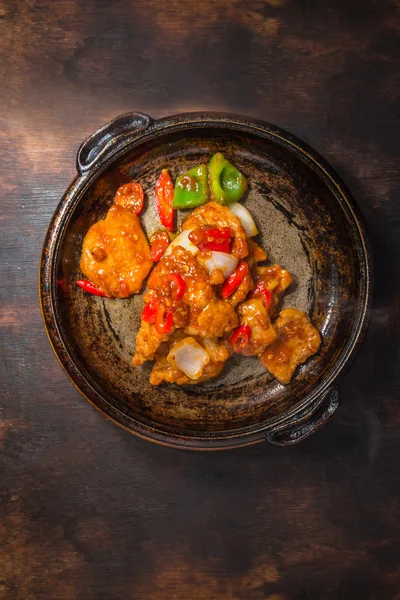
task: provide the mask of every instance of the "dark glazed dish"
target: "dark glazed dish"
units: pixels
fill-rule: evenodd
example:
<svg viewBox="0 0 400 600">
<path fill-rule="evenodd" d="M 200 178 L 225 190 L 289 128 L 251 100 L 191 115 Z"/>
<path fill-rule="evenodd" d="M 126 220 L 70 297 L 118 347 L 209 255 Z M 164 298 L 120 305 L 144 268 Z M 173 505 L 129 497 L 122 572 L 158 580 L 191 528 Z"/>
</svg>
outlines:
<svg viewBox="0 0 400 600">
<path fill-rule="evenodd" d="M 283 445 L 298 442 L 326 422 L 338 406 L 338 392 L 334 386 L 360 342 L 366 325 L 371 295 L 371 276 L 368 243 L 356 206 L 338 177 L 322 158 L 290 134 L 265 123 L 231 115 L 212 113 L 183 114 L 155 121 L 143 114 L 131 113 L 119 117 L 90 137 L 79 149 L 77 160 L 78 176 L 65 194 L 52 219 L 45 239 L 40 272 L 40 295 L 43 318 L 51 344 L 66 373 L 85 397 L 105 414 L 134 433 L 157 442 L 188 449 L 218 449 L 250 444 L 266 438 L 273 443 Z M 130 364 L 143 303 L 141 295 L 125 300 L 109 300 L 83 294 L 75 284 L 80 275 L 79 264 L 82 240 L 89 227 L 106 213 L 119 186 L 134 179 L 142 184 L 148 199 L 152 199 L 156 176 L 167 163 L 173 177 L 199 163 L 218 150 L 229 156 L 252 183 L 246 205 L 257 222 L 262 244 L 272 260 L 285 265 L 295 278 L 295 284 L 286 297 L 284 307 L 294 306 L 306 312 L 321 332 L 323 341 L 320 351 L 298 370 L 293 382 L 283 387 L 262 366 L 245 357 L 235 357 L 217 379 L 194 386 L 163 385 L 155 389 L 149 382 L 149 366 L 134 370 Z M 156 229 L 156 211 L 150 200 L 142 220 L 145 232 L 150 233 Z"/>
</svg>

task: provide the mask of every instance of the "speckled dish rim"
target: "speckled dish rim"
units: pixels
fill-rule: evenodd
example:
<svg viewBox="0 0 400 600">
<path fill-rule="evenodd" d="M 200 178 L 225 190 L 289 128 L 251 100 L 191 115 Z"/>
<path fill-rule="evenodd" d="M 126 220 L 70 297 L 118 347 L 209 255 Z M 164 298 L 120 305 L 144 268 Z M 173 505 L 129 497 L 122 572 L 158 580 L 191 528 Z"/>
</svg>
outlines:
<svg viewBox="0 0 400 600">
<path fill-rule="evenodd" d="M 295 426 L 300 427 L 298 438 L 304 437 L 326 422 L 334 409 L 321 422 L 314 424 L 310 420 L 334 388 L 335 384 L 349 366 L 362 342 L 367 327 L 372 297 L 372 263 L 370 247 L 364 224 L 358 208 L 341 179 L 323 158 L 306 144 L 291 134 L 269 123 L 229 113 L 197 112 L 178 114 L 156 120 L 144 115 L 149 120 L 146 129 L 119 135 L 119 144 L 105 156 L 101 156 L 91 168 L 83 169 L 78 157 L 78 174 L 63 196 L 51 220 L 45 236 L 39 267 L 39 298 L 42 317 L 48 339 L 59 363 L 77 390 L 96 408 L 114 422 L 142 438 L 165 446 L 194 450 L 213 450 L 234 448 L 259 442 L 272 434 Z M 226 432 L 209 432 L 187 435 L 160 425 L 136 419 L 115 408 L 96 390 L 91 386 L 73 360 L 63 339 L 55 317 L 55 268 L 62 235 L 76 206 L 90 185 L 112 163 L 141 143 L 167 133 L 188 129 L 209 127 L 251 134 L 275 142 L 289 150 L 310 167 L 323 180 L 339 203 L 353 231 L 359 239 L 360 279 L 361 286 L 360 307 L 355 318 L 355 325 L 339 358 L 335 363 L 327 379 L 316 383 L 312 390 L 298 403 L 282 414 L 265 422 Z M 294 443 L 298 440 L 294 437 L 284 445 Z M 107 124 L 101 131 L 111 124 Z"/>
</svg>

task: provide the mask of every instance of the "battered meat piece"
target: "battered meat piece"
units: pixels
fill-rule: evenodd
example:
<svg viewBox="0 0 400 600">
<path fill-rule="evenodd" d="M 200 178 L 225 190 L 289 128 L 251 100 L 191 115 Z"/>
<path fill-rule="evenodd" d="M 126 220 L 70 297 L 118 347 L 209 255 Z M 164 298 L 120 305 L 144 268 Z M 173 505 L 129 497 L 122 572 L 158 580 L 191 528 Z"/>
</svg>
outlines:
<svg viewBox="0 0 400 600">
<path fill-rule="evenodd" d="M 143 364 L 146 360 L 153 360 L 155 353 L 163 341 L 167 341 L 169 336 L 173 334 L 176 327 L 181 328 L 197 323 L 197 320 L 209 303 L 216 300 L 214 290 L 210 283 L 208 274 L 190 253 L 181 246 L 177 246 L 172 253 L 160 260 L 153 270 L 148 281 L 148 288 L 144 295 L 144 301 L 148 302 L 155 297 L 164 304 L 172 307 L 173 313 L 174 327 L 169 335 L 158 335 L 154 325 L 141 321 L 141 325 L 136 338 L 136 352 L 132 363 L 136 366 Z M 186 290 L 182 298 L 177 300 L 165 295 L 162 284 L 163 278 L 172 273 L 179 273 L 185 279 Z M 197 325 L 194 333 L 207 334 L 207 330 L 201 326 Z"/>
<path fill-rule="evenodd" d="M 190 322 L 185 328 L 185 333 L 191 335 L 197 335 L 206 338 L 222 337 L 224 333 L 231 331 L 237 326 L 238 319 L 233 306 L 225 301 L 215 299 L 206 306 L 196 318 L 192 318 Z"/>
<path fill-rule="evenodd" d="M 304 312 L 293 309 L 286 309 L 281 311 L 279 316 L 275 323 L 279 336 L 275 343 L 266 349 L 260 359 L 262 363 L 268 370 L 271 374 L 283 384 L 289 383 L 297 366 L 303 363 L 311 356 L 317 352 L 321 343 L 321 338 L 319 332 L 310 321 L 308 317 Z"/>
<path fill-rule="evenodd" d="M 202 310 L 215 296 L 214 291 L 209 281 L 209 276 L 205 269 L 200 265 L 190 252 L 180 246 L 176 246 L 171 254 L 162 258 L 152 271 L 148 281 L 148 287 L 156 292 L 159 300 L 168 304 L 168 299 L 165 298 L 162 291 L 162 281 L 165 276 L 174 273 L 178 273 L 184 278 L 186 286 L 186 290 L 182 298 L 182 304 L 190 308 L 191 313 L 196 314 Z"/>
<path fill-rule="evenodd" d="M 253 289 L 254 285 L 253 279 L 251 274 L 252 273 L 248 272 L 242 281 L 239 286 L 225 301 L 230 304 L 234 307 L 245 299 L 250 290 Z"/>
<path fill-rule="evenodd" d="M 232 254 L 240 259 L 248 255 L 249 251 L 245 232 L 238 217 L 226 206 L 221 205 L 215 202 L 208 202 L 208 203 L 195 209 L 185 220 L 182 226 L 182 230 L 193 229 L 206 225 L 213 226 L 219 228 L 229 227 L 234 237 L 232 244 Z"/>
<path fill-rule="evenodd" d="M 259 267 L 258 263 L 265 261 L 267 256 L 263 249 L 253 240 L 247 240 L 244 229 L 235 214 L 227 207 L 214 202 L 210 202 L 192 211 L 183 224 L 184 231 L 210 227 L 222 228 L 229 227 L 232 237 L 231 252 L 239 259 L 245 259 L 249 266 L 249 271 L 234 292 L 226 299 L 221 299 L 221 288 L 225 279 L 222 271 L 216 269 L 210 274 L 201 262 L 208 251 L 201 247 L 196 257 L 184 247 L 175 245 L 168 255 L 163 257 L 154 268 L 149 278 L 144 300 L 149 303 L 143 316 L 154 323 L 142 322 L 136 340 L 136 353 L 132 360 L 135 366 L 141 365 L 147 360 L 155 360 L 149 382 L 155 386 L 164 382 L 193 385 L 219 375 L 231 353 L 240 350 L 239 342 L 227 343 L 238 325 L 248 325 L 250 329 L 250 339 L 241 352 L 246 356 L 257 355 L 261 361 L 280 382 L 288 384 L 296 367 L 317 351 L 320 344 L 320 335 L 304 313 L 292 309 L 282 310 L 275 326 L 271 324 L 270 317 L 279 302 L 279 297 L 292 282 L 292 274 L 278 265 Z M 264 283 L 249 299 L 248 294 L 260 282 Z M 156 330 L 169 332 L 162 336 Z M 208 356 L 200 349 L 199 345 L 207 352 Z"/>
<path fill-rule="evenodd" d="M 271 344 L 277 339 L 277 333 L 271 322 L 263 300 L 259 297 L 255 297 L 250 300 L 248 300 L 239 305 L 237 311 L 239 315 L 241 325 L 248 325 L 251 330 L 251 334 L 249 342 L 241 352 L 245 356 L 260 355 Z"/>
<path fill-rule="evenodd" d="M 282 294 L 293 281 L 291 274 L 285 269 L 280 266 L 275 264 L 265 267 L 257 267 L 256 271 L 258 275 L 258 280 L 265 282 L 269 290 L 277 293 L 278 294 Z"/>
<path fill-rule="evenodd" d="M 265 267 L 256 267 L 256 272 L 258 276 L 256 284 L 260 281 L 264 282 L 268 290 L 271 290 L 271 306 L 269 310 L 271 315 L 274 313 L 279 302 L 280 297 L 293 281 L 292 275 L 285 269 L 276 264 Z"/>
<path fill-rule="evenodd" d="M 191 379 L 177 368 L 168 362 L 167 357 L 172 347 L 186 335 L 181 331 L 177 331 L 168 341 L 168 343 L 162 345 L 156 354 L 155 361 L 150 377 L 150 383 L 154 385 L 158 385 L 164 382 L 175 383 L 179 385 L 188 384 L 196 384 L 207 380 L 219 375 L 223 368 L 226 361 L 230 355 L 224 343 L 218 340 L 197 338 L 196 340 L 208 353 L 210 357 L 210 362 L 204 367 L 202 376 L 195 380 Z"/>
<path fill-rule="evenodd" d="M 90 227 L 83 241 L 82 252 L 80 267 L 83 274 L 110 297 L 126 298 L 140 291 L 143 281 L 150 271 L 152 264 L 149 245 L 141 227 L 139 217 L 118 205 L 113 205 L 109 210 L 105 219 L 99 221 Z"/>
<path fill-rule="evenodd" d="M 253 279 L 251 272 L 249 271 L 233 294 L 226 299 L 226 302 L 230 303 L 232 306 L 236 306 L 246 298 L 249 291 L 253 289 L 255 285 Z M 250 269 L 259 262 L 265 261 L 267 259 L 267 255 L 259 245 L 251 239 L 248 239 L 248 243 L 249 253 L 246 259 Z"/>
<path fill-rule="evenodd" d="M 237 325 L 237 317 L 233 308 L 225 302 L 217 299 L 208 274 L 192 254 L 180 246 L 176 246 L 172 253 L 162 259 L 154 269 L 149 278 L 148 285 L 157 295 L 161 302 L 172 305 L 175 326 L 184 328 L 185 334 L 212 338 L 222 336 L 224 332 L 232 330 Z M 186 285 L 186 291 L 181 299 L 171 301 L 163 295 L 162 286 L 163 277 L 171 273 L 179 273 L 184 278 Z"/>
<path fill-rule="evenodd" d="M 163 342 L 168 341 L 168 335 L 161 335 L 157 332 L 154 324 L 151 324 L 141 320 L 141 326 L 136 337 L 136 352 L 132 361 L 134 366 L 138 366 L 141 365 L 148 360 L 153 360 L 155 353 Z"/>
</svg>

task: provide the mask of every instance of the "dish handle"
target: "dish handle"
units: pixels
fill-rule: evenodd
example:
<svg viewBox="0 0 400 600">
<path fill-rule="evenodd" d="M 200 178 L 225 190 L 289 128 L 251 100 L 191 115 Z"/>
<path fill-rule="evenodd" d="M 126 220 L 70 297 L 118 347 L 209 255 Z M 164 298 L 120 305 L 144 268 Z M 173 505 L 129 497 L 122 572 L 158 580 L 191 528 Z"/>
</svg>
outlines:
<svg viewBox="0 0 400 600">
<path fill-rule="evenodd" d="M 290 421 L 274 427 L 266 433 L 266 437 L 267 441 L 275 445 L 284 446 L 295 444 L 303 440 L 313 433 L 327 422 L 335 412 L 339 405 L 339 394 L 337 389 L 330 389 L 317 399 L 312 407 L 308 407 L 301 412 L 300 415 L 296 415 L 295 421 Z"/>
<path fill-rule="evenodd" d="M 105 158 L 113 154 L 120 148 L 126 144 L 127 137 L 139 132 L 146 130 L 153 122 L 153 118 L 146 114 L 138 112 L 131 112 L 120 115 L 102 127 L 86 139 L 79 148 L 77 155 L 77 169 L 80 174 L 84 174 Z"/>
</svg>

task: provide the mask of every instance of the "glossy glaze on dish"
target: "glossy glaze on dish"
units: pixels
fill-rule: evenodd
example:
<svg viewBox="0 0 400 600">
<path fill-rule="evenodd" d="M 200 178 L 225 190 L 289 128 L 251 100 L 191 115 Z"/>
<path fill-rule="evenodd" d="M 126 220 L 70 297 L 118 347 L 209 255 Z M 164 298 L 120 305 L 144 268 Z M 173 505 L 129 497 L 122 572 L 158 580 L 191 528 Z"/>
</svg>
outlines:
<svg viewBox="0 0 400 600">
<path fill-rule="evenodd" d="M 280 321 L 285 320 L 286 327 L 276 328 L 271 320 L 284 293 L 293 281 L 291 274 L 278 265 L 258 266 L 259 261 L 266 261 L 267 255 L 253 239 L 247 238 L 241 222 L 228 206 L 208 202 L 187 215 L 182 225 L 183 232 L 189 232 L 189 241 L 179 235 L 152 271 L 144 297 L 146 304 L 141 316 L 141 326 L 136 338 L 136 349 L 132 364 L 137 367 L 148 361 L 155 361 L 149 381 L 156 386 L 162 383 L 198 384 L 219 375 L 226 361 L 235 352 L 247 356 L 259 356 L 263 365 L 283 384 L 289 383 L 297 367 L 318 351 L 321 341 L 319 333 L 303 312 L 296 310 L 282 311 Z M 231 277 L 214 266 L 209 270 L 213 253 L 201 240 L 210 241 L 218 250 L 223 242 L 226 252 L 219 252 L 220 260 L 234 261 Z M 169 318 L 168 331 L 163 322 L 161 331 L 157 320 L 160 312 L 163 320 Z M 215 352 L 208 353 L 207 346 L 217 348 L 218 359 L 214 359 Z M 225 241 L 217 236 L 222 234 L 225 227 Z M 236 277 L 238 282 L 231 287 Z M 278 339 L 282 330 L 282 341 Z M 242 270 L 242 277 L 236 276 Z M 253 226 L 253 234 L 258 230 Z"/>
<path fill-rule="evenodd" d="M 127 298 L 133 294 L 139 293 L 152 266 L 149 244 L 142 230 L 139 218 L 129 210 L 117 204 L 113 204 L 107 213 L 106 218 L 100 220 L 92 225 L 84 238 L 82 246 L 82 255 L 80 261 L 80 269 L 87 278 L 110 297 L 121 298 Z"/>
<path fill-rule="evenodd" d="M 108 416 L 137 434 L 159 442 L 187 448 L 224 448 L 256 442 L 267 436 L 270 441 L 282 444 L 298 441 L 322 424 L 335 410 L 338 400 L 332 386 L 356 349 L 365 329 L 371 293 L 370 261 L 367 240 L 355 204 L 337 176 L 319 156 L 299 140 L 274 126 L 240 117 L 210 113 L 199 113 L 171 117 L 153 122 L 148 116 L 133 114 L 119 118 L 92 136 L 81 148 L 78 159 L 80 175 L 67 192 L 53 218 L 45 242 L 41 271 L 41 295 L 43 314 L 52 345 L 66 371 L 85 396 Z M 105 215 L 119 185 L 139 179 L 148 194 L 154 189 L 156 174 L 168 163 L 174 176 L 202 162 L 217 149 L 227 153 L 255 185 L 245 202 L 261 230 L 261 242 L 272 263 L 283 264 L 297 280 L 285 300 L 307 313 L 323 335 L 324 343 L 319 353 L 300 369 L 298 376 L 286 387 L 273 380 L 262 365 L 250 358 L 233 358 L 228 368 L 216 378 L 197 386 L 182 388 L 170 386 L 155 388 L 148 382 L 149 370 L 140 371 L 131 367 L 135 332 L 139 327 L 142 302 L 135 296 L 124 302 L 99 299 L 78 293 L 79 261 L 83 236 L 92 224 Z M 157 213 L 149 205 L 142 219 L 147 234 L 157 228 Z M 107 138 L 115 140 L 110 148 Z"/>
</svg>

